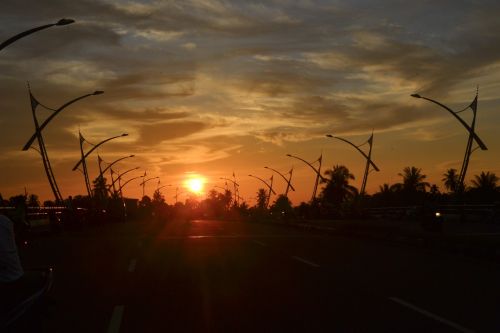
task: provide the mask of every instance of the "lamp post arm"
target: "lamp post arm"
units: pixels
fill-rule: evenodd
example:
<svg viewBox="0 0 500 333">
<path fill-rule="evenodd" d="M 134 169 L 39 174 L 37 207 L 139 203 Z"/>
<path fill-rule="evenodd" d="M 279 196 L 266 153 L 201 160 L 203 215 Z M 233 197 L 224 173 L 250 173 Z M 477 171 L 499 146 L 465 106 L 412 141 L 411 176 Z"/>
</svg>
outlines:
<svg viewBox="0 0 500 333">
<path fill-rule="evenodd" d="M 293 155 L 287 154 L 287 156 L 295 158 L 300 160 L 305 163 L 310 167 L 311 167 L 316 174 L 323 180 L 321 181 L 327 181 L 326 178 L 325 178 L 319 173 L 317 169 L 315 169 L 313 165 L 301 158 Z"/>
<path fill-rule="evenodd" d="M 127 185 L 129 182 L 138 178 L 140 178 L 143 176 L 136 176 L 138 177 L 134 177 L 128 180 L 123 184 L 121 186 L 118 191 L 121 192 L 121 191 L 125 185 Z"/>
<path fill-rule="evenodd" d="M 269 169 L 279 174 L 287 183 L 288 184 L 289 184 L 291 189 L 294 191 L 295 191 L 295 189 L 291 183 L 291 182 L 288 181 L 284 175 L 277 170 L 274 169 L 270 167 L 265 167 L 263 168 Z"/>
<path fill-rule="evenodd" d="M 9 45 L 20 39 L 38 31 L 43 30 L 49 28 L 53 26 L 61 25 L 65 25 L 69 24 L 74 23 L 74 20 L 70 19 L 62 19 L 55 23 L 49 24 L 48 24 L 33 28 L 20 33 L 8 39 L 0 44 L 0 51 Z"/>
<path fill-rule="evenodd" d="M 143 181 L 140 185 L 141 186 L 147 182 L 154 179 L 158 179 L 160 177 L 153 177 L 148 179 L 147 179 Z"/>
<path fill-rule="evenodd" d="M 117 181 L 123 176 L 128 173 L 135 170 L 139 169 L 139 167 L 135 167 L 135 168 L 130 169 L 121 174 L 119 174 L 119 176 L 115 179 L 113 181 L 110 186 L 113 186 L 116 182 Z"/>
<path fill-rule="evenodd" d="M 118 162 L 127 158 L 130 158 L 135 156 L 133 155 L 129 155 L 131 156 L 126 156 L 118 159 L 113 162 L 106 167 L 102 172 L 102 174 L 105 174 L 107 170 L 111 168 L 112 166 Z"/>
<path fill-rule="evenodd" d="M 487 150 L 487 147 L 479 137 L 465 121 L 455 113 L 455 112 L 445 105 L 437 101 L 417 94 L 413 94 L 412 96 L 417 98 L 421 98 L 431 102 L 443 108 L 452 114 L 467 130 L 467 131 L 473 135 L 474 139 L 482 150 Z"/>
<path fill-rule="evenodd" d="M 364 152 L 357 146 L 351 142 L 346 139 L 339 137 L 331 135 L 327 135 L 327 137 L 329 137 L 337 139 L 347 143 L 352 146 L 358 151 L 366 158 L 376 171 L 380 171 L 379 169 L 371 159 L 367 156 L 365 152 Z"/>
<path fill-rule="evenodd" d="M 115 136 L 102 141 L 97 144 L 85 154 L 81 160 L 74 166 L 72 170 L 75 171 L 85 158 L 87 157 L 96 149 L 101 145 L 111 140 L 124 136 L 123 134 L 121 135 Z"/>
<path fill-rule="evenodd" d="M 232 182 L 233 184 L 239 187 L 239 184 L 233 180 L 232 180 L 228 178 L 220 177 L 220 179 Z"/>
<path fill-rule="evenodd" d="M 39 131 L 42 131 L 47 125 L 57 114 L 70 105 L 78 101 L 87 97 L 95 95 L 101 93 L 101 92 L 97 93 L 97 90 L 96 92 L 87 94 L 84 95 L 76 98 L 64 104 L 52 113 L 39 127 Z M 37 133 L 34 133 L 32 136 L 24 146 L 22 150 L 25 151 L 29 149 L 29 148 L 33 143 L 36 138 Z"/>
<path fill-rule="evenodd" d="M 264 180 L 259 177 L 253 175 L 249 175 L 247 176 L 253 177 L 260 180 L 261 181 L 270 189 L 272 193 L 276 195 L 276 192 L 272 189 L 271 185 L 270 185 Z"/>
</svg>

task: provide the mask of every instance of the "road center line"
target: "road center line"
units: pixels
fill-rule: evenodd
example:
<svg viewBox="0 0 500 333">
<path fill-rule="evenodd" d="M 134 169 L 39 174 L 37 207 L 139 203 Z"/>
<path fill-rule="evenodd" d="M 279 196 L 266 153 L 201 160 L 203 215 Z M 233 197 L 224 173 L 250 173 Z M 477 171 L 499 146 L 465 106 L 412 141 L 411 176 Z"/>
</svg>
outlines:
<svg viewBox="0 0 500 333">
<path fill-rule="evenodd" d="M 132 259 L 129 264 L 128 268 L 128 272 L 134 272 L 136 267 L 137 261 L 136 259 Z"/>
<path fill-rule="evenodd" d="M 394 297 L 389 297 L 389 299 L 403 306 L 413 310 L 423 315 L 433 319 L 451 327 L 452 327 L 461 332 L 466 333 L 474 333 L 474 331 L 466 328 L 458 324 L 444 318 L 418 307 L 398 298 Z"/>
<path fill-rule="evenodd" d="M 108 328 L 107 333 L 119 333 L 124 311 L 124 305 L 119 305 L 114 307 L 110 322 Z"/>
<path fill-rule="evenodd" d="M 265 247 L 268 245 L 264 243 L 256 240 L 252 240 L 253 242 L 263 247 Z"/>
<path fill-rule="evenodd" d="M 311 266 L 317 268 L 318 268 L 321 266 L 308 260 L 297 256 L 292 256 L 292 258 L 296 260 Z"/>
</svg>

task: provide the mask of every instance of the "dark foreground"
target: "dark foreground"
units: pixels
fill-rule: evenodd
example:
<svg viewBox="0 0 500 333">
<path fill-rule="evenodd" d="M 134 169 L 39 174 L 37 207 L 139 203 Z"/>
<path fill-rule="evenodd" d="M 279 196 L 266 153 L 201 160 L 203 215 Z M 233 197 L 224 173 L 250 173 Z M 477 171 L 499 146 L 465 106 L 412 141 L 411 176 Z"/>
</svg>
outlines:
<svg viewBox="0 0 500 333">
<path fill-rule="evenodd" d="M 214 221 L 182 221 L 163 224 L 150 222 L 107 225 L 39 239 L 21 251 L 25 266 L 53 265 L 55 269 L 55 283 L 49 299 L 42 308 L 24 317 L 15 328 L 14 332 L 325 332 L 500 332 L 500 266 L 496 263 L 426 250 L 359 239 L 335 237 L 309 231 L 260 224 Z"/>
</svg>

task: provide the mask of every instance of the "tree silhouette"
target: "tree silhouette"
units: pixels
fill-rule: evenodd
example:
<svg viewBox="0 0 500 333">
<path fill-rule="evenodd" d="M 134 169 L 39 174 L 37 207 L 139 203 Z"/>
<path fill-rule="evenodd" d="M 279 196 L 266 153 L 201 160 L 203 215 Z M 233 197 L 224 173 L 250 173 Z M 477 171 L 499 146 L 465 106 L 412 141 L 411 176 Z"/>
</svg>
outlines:
<svg viewBox="0 0 500 333">
<path fill-rule="evenodd" d="M 258 209 L 265 210 L 267 207 L 267 193 L 265 189 L 261 188 L 260 188 L 257 193 L 257 207 Z"/>
<path fill-rule="evenodd" d="M 402 190 L 410 192 L 425 192 L 426 188 L 431 186 L 429 183 L 424 181 L 426 179 L 426 175 L 422 174 L 421 169 L 413 166 L 411 167 L 406 167 L 403 169 L 403 173 L 398 173 L 399 176 L 403 177 L 403 182 L 401 185 Z"/>
<path fill-rule="evenodd" d="M 326 185 L 323 189 L 321 193 L 321 199 L 326 202 L 331 203 L 338 205 L 344 202 L 353 198 L 358 194 L 358 190 L 353 186 L 349 184 L 349 180 L 353 180 L 356 178 L 349 172 L 348 168 L 342 165 L 337 165 L 330 169 L 327 170 L 323 173 L 328 177 L 326 181 L 322 180 L 322 184 L 326 182 Z"/>
<path fill-rule="evenodd" d="M 495 174 L 495 173 L 486 172 L 486 174 L 483 170 L 480 175 L 475 175 L 474 178 L 471 182 L 472 182 L 474 188 L 480 191 L 485 192 L 494 192 L 498 189 L 497 187 L 497 183 L 499 179 Z"/>
<path fill-rule="evenodd" d="M 458 191 L 458 187 L 460 186 L 459 181 L 459 175 L 457 174 L 457 170 L 453 168 L 449 168 L 443 175 L 443 176 L 442 180 L 446 189 L 450 192 L 454 193 Z"/>
<path fill-rule="evenodd" d="M 27 202 L 28 207 L 39 207 L 40 205 L 39 197 L 35 194 L 30 194 L 28 197 L 28 204 Z"/>
</svg>

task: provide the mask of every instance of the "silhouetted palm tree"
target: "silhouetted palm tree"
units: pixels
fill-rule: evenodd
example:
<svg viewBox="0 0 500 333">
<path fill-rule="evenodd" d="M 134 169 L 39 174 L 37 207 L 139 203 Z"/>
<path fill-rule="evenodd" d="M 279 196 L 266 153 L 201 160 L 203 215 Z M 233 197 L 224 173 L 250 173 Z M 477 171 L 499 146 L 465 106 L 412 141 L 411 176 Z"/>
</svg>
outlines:
<svg viewBox="0 0 500 333">
<path fill-rule="evenodd" d="M 329 202 L 336 204 L 340 204 L 343 202 L 353 198 L 358 194 L 358 190 L 353 186 L 349 184 L 349 180 L 353 180 L 356 178 L 349 172 L 348 168 L 342 165 L 335 165 L 332 169 L 326 170 L 324 174 L 330 179 L 325 180 L 327 184 L 323 190 L 321 195 L 323 200 Z M 322 183 L 326 183 L 323 180 Z"/>
<path fill-rule="evenodd" d="M 425 192 L 425 189 L 431 185 L 423 180 L 427 177 L 421 173 L 421 169 L 413 166 L 411 167 L 406 167 L 403 169 L 403 173 L 399 173 L 400 176 L 403 177 L 402 189 L 411 192 Z"/>
<path fill-rule="evenodd" d="M 473 185 L 473 187 L 477 189 L 478 190 L 488 192 L 493 192 L 497 190 L 497 183 L 499 179 L 495 174 L 495 173 L 486 172 L 486 174 L 483 170 L 480 175 L 475 175 L 473 180 L 471 181 Z"/>
<path fill-rule="evenodd" d="M 453 168 L 449 168 L 443 175 L 443 176 L 442 180 L 446 189 L 450 192 L 457 192 L 459 185 L 459 175 L 457 174 L 457 170 Z"/>
</svg>

